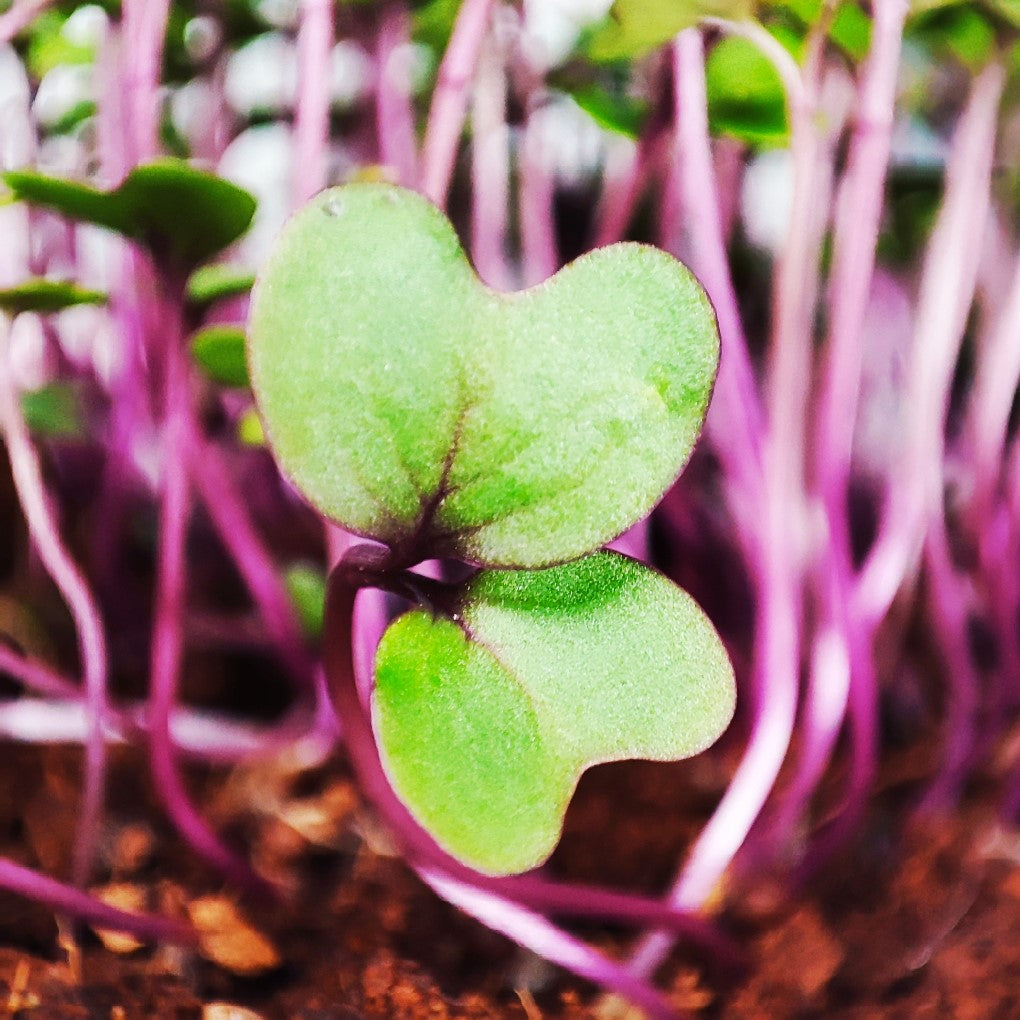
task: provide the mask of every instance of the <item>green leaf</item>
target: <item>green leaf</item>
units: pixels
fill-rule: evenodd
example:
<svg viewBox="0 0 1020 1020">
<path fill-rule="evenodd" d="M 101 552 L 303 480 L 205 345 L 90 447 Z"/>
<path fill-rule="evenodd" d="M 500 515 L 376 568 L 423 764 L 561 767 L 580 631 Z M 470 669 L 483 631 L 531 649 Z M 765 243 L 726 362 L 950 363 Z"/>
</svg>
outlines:
<svg viewBox="0 0 1020 1020">
<path fill-rule="evenodd" d="M 575 102 L 603 128 L 633 139 L 637 139 L 642 130 L 650 109 L 648 102 L 638 101 L 616 91 L 612 91 L 595 83 L 590 83 L 572 90 L 570 93 Z"/>
<path fill-rule="evenodd" d="M 255 212 L 255 200 L 249 193 L 219 177 L 194 168 L 180 160 L 164 159 L 134 168 L 116 189 L 104 192 L 82 184 L 29 171 L 7 172 L 3 177 L 16 198 L 51 209 L 66 216 L 110 229 L 146 245 L 157 260 L 176 269 L 190 268 L 206 260 L 241 236 L 247 229 Z"/>
<path fill-rule="evenodd" d="M 415 40 L 428 46 L 438 53 L 442 53 L 448 44 L 459 9 L 461 5 L 461 0 L 431 0 L 413 13 L 412 33 Z"/>
<path fill-rule="evenodd" d="M 56 312 L 71 306 L 85 304 L 101 304 L 106 302 L 108 296 L 103 292 L 82 288 L 71 282 L 58 281 L 41 278 L 33 278 L 13 287 L 0 290 L 0 308 L 13 315 L 25 312 L 47 313 Z"/>
<path fill-rule="evenodd" d="M 71 384 L 56 382 L 36 390 L 23 393 L 21 397 L 22 412 L 29 430 L 37 435 L 53 438 L 64 439 L 82 436 L 85 431 L 84 416 L 82 408 L 79 389 Z"/>
<path fill-rule="evenodd" d="M 754 5 L 752 0 L 616 0 L 605 23 L 588 37 L 586 51 L 590 59 L 605 63 L 629 60 L 642 56 L 665 44 L 681 31 L 710 16 L 739 20 L 750 16 Z"/>
<path fill-rule="evenodd" d="M 833 19 L 829 34 L 832 39 L 848 56 L 857 61 L 863 60 L 870 48 L 872 27 L 871 20 L 858 4 L 849 0 L 839 5 Z"/>
<path fill-rule="evenodd" d="M 191 342 L 191 353 L 195 361 L 212 381 L 231 387 L 248 387 L 249 381 L 245 351 L 245 333 L 240 327 L 228 325 L 214 325 L 202 329 L 193 336 Z"/>
<path fill-rule="evenodd" d="M 67 14 L 52 10 L 47 10 L 38 15 L 27 28 L 29 39 L 26 56 L 26 63 L 33 77 L 39 80 L 56 67 L 63 65 L 74 65 L 91 63 L 95 58 L 94 47 L 79 44 L 72 41 L 64 34 L 64 27 L 67 20 Z"/>
<path fill-rule="evenodd" d="M 927 39 L 935 52 L 948 52 L 965 67 L 976 73 L 992 58 L 996 44 L 996 33 L 989 16 L 969 5 L 959 5 L 937 12 L 924 19 L 916 28 L 919 35 Z"/>
<path fill-rule="evenodd" d="M 91 100 L 82 100 L 77 103 L 61 117 L 49 125 L 50 134 L 70 134 L 85 121 L 95 115 L 98 108 L 96 103 Z"/>
<path fill-rule="evenodd" d="M 656 248 L 622 243 L 586 255 L 537 288 L 520 294 L 500 295 L 482 285 L 468 263 L 450 223 L 419 195 L 389 186 L 359 185 L 323 192 L 291 220 L 269 256 L 254 290 L 249 328 L 249 361 L 256 398 L 278 463 L 317 508 L 349 529 L 414 554 L 447 555 L 487 565 L 536 567 L 575 558 L 613 538 L 652 509 L 686 462 L 701 427 L 718 364 L 718 335 L 708 298 L 686 268 Z"/>
<path fill-rule="evenodd" d="M 249 293 L 254 283 L 254 274 L 238 267 L 226 264 L 217 263 L 198 268 L 189 278 L 187 284 L 187 299 L 194 306 L 202 306 L 226 299 L 245 295 Z"/>
<path fill-rule="evenodd" d="M 856 61 L 862 60 L 870 48 L 871 20 L 855 0 L 843 0 L 832 15 L 828 30 L 829 38 L 852 59 Z M 814 26 L 824 15 L 828 17 L 828 5 L 820 0 L 771 0 L 771 5 L 782 11 L 791 12 L 800 24 L 807 28 Z"/>
<path fill-rule="evenodd" d="M 238 440 L 245 446 L 254 447 L 262 447 L 266 445 L 265 436 L 260 418 L 254 409 L 249 409 L 239 417 L 236 428 Z"/>
<path fill-rule="evenodd" d="M 714 135 L 728 135 L 749 143 L 780 145 L 786 141 L 789 131 L 784 88 L 774 66 L 750 41 L 737 37 L 728 37 L 721 40 L 711 51 L 706 63 L 706 83 L 710 129 Z"/>
<path fill-rule="evenodd" d="M 325 573 L 318 567 L 307 564 L 297 564 L 290 567 L 285 574 L 285 583 L 296 610 L 303 629 L 308 637 L 317 638 L 322 635 L 327 581 Z"/>
<path fill-rule="evenodd" d="M 403 616 L 385 633 L 376 657 L 375 722 L 388 776 L 413 814 L 449 852 L 486 874 L 518 873 L 542 862 L 553 849 L 561 830 L 564 811 L 582 770 L 596 763 L 634 758 L 677 760 L 699 752 L 716 740 L 732 717 L 735 695 L 732 668 L 714 628 L 690 597 L 659 574 L 619 554 L 604 552 L 547 570 L 483 572 L 467 583 L 452 620 L 417 610 Z"/>
</svg>

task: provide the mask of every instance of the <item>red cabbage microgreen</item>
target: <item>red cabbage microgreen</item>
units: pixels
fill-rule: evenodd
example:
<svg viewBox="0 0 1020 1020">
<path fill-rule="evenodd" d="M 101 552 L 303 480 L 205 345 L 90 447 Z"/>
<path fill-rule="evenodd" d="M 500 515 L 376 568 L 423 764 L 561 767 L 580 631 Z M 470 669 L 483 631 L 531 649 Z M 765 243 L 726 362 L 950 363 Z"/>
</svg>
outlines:
<svg viewBox="0 0 1020 1020">
<path fill-rule="evenodd" d="M 286 226 L 256 283 L 249 326 L 250 375 L 271 446 L 282 469 L 313 504 L 343 527 L 386 545 L 386 555 L 335 571 L 340 580 L 390 589 L 420 604 L 388 629 L 377 652 L 374 723 L 388 777 L 417 820 L 454 856 L 491 875 L 521 872 L 545 860 L 557 840 L 567 802 L 581 770 L 594 763 L 628 758 L 679 759 L 702 750 L 719 736 L 733 712 L 733 670 L 713 628 L 692 599 L 651 569 L 617 554 L 593 552 L 647 514 L 682 468 L 700 431 L 715 375 L 719 345 L 713 313 L 700 286 L 681 264 L 653 247 L 619 244 L 585 256 L 539 287 L 509 297 L 490 291 L 475 276 L 446 217 L 417 194 L 386 185 L 354 185 L 322 192 Z M 445 585 L 408 573 L 407 568 L 432 557 L 452 557 L 483 568 L 460 585 Z"/>
</svg>

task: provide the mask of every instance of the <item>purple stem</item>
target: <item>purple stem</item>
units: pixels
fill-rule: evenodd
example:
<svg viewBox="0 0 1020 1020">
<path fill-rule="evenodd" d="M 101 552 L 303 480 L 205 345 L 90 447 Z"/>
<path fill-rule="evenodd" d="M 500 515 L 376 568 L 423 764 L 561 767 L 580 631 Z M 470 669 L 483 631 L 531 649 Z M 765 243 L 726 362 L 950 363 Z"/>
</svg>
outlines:
<svg viewBox="0 0 1020 1020">
<path fill-rule="evenodd" d="M 820 186 L 819 147 L 814 120 L 815 102 L 791 57 L 766 30 L 753 23 L 712 22 L 719 28 L 750 39 L 773 62 L 786 88 L 791 120 L 795 170 L 794 208 L 786 246 L 780 261 L 775 290 L 769 404 L 770 436 L 764 455 L 764 519 L 759 569 L 756 584 L 760 616 L 756 625 L 753 682 L 756 698 L 750 739 L 742 759 L 720 803 L 695 844 L 669 895 L 670 904 L 686 910 L 703 909 L 745 840 L 773 788 L 793 733 L 798 691 L 800 630 L 799 553 L 796 542 L 800 517 L 796 509 L 802 489 L 803 408 L 810 379 L 811 323 L 820 236 L 817 205 Z M 669 952 L 673 939 L 660 931 L 644 938 L 631 957 L 631 969 L 642 976 L 653 973 Z"/>
<path fill-rule="evenodd" d="M 545 114 L 543 108 L 544 94 L 540 86 L 530 91 L 519 160 L 519 192 L 518 201 L 520 220 L 522 273 L 524 287 L 530 287 L 542 282 L 554 274 L 561 267 L 555 232 L 554 181 L 545 144 Z"/>
<path fill-rule="evenodd" d="M 860 386 L 863 326 L 871 288 L 889 158 L 903 26 L 909 5 L 903 0 L 878 0 L 874 7 L 872 47 L 862 69 L 847 169 L 838 195 L 834 234 L 833 268 L 828 289 L 829 323 L 824 371 L 819 395 L 815 455 L 816 490 L 828 522 L 829 542 L 817 565 L 822 621 L 816 636 L 803 714 L 804 742 L 798 769 L 785 796 L 774 831 L 777 842 L 784 842 L 824 772 L 846 713 L 851 684 L 874 684 L 873 669 L 849 655 L 851 646 L 860 645 L 862 653 L 870 659 L 870 646 L 847 633 L 861 624 L 848 618 L 848 605 L 853 569 L 847 506 L 852 448 Z M 870 775 L 875 765 L 870 754 L 868 760 L 855 760 L 855 768 Z M 859 710 L 875 704 L 874 693 L 854 700 Z M 855 712 L 857 728 L 874 732 L 874 720 L 859 719 Z"/>
<path fill-rule="evenodd" d="M 121 63 L 122 87 L 128 102 L 130 132 L 127 137 L 128 167 L 153 157 L 158 151 L 159 98 L 158 93 L 163 47 L 171 0 L 124 0 Z"/>
<path fill-rule="evenodd" d="M 440 64 L 427 121 L 422 153 L 420 191 L 440 208 L 445 206 L 467 109 L 469 89 L 489 25 L 494 0 L 464 0 L 459 10 L 450 40 Z"/>
<path fill-rule="evenodd" d="M 442 897 L 482 923 L 536 953 L 581 977 L 594 982 L 619 994 L 646 1012 L 648 1016 L 665 1020 L 676 1020 L 678 1012 L 646 982 L 634 976 L 624 967 L 610 960 L 588 945 L 554 925 L 545 918 L 511 900 L 471 883 L 458 880 L 438 868 L 424 866 L 417 869 L 422 878 Z"/>
<path fill-rule="evenodd" d="M 739 963 L 740 953 L 706 922 L 654 900 L 590 887 L 551 882 L 533 875 L 493 878 L 478 874 L 450 857 L 418 824 L 393 791 L 382 766 L 366 706 L 361 695 L 354 668 L 354 633 L 352 612 L 357 592 L 345 576 L 346 566 L 342 563 L 331 575 L 327 598 L 324 655 L 326 673 L 350 758 L 365 794 L 382 814 L 414 864 L 439 869 L 451 877 L 544 912 L 594 917 L 628 923 L 670 928 L 712 948 L 724 962 Z"/>
<path fill-rule="evenodd" d="M 0 887 L 43 904 L 59 914 L 77 917 L 94 926 L 113 931 L 123 931 L 154 942 L 193 945 L 197 939 L 194 931 L 187 924 L 149 914 L 136 914 L 119 909 L 80 890 L 6 859 L 0 859 Z"/>
<path fill-rule="evenodd" d="M 854 609 L 871 628 L 884 617 L 902 583 L 914 572 L 931 516 L 942 513 L 942 464 L 944 448 L 944 423 L 952 378 L 975 288 L 979 251 L 987 218 L 997 112 L 1003 84 L 1003 70 L 993 62 L 977 78 L 954 135 L 947 169 L 944 199 L 927 250 L 921 278 L 911 364 L 903 405 L 907 412 L 904 461 L 897 466 L 877 537 L 861 570 L 854 594 Z"/>
<path fill-rule="evenodd" d="M 410 17 L 406 4 L 402 2 L 392 2 L 383 5 L 379 15 L 379 25 L 376 46 L 377 70 L 376 114 L 380 161 L 396 171 L 398 183 L 411 187 L 418 180 L 418 167 L 410 61 L 408 57 L 410 41 Z"/>
<path fill-rule="evenodd" d="M 965 448 L 973 489 L 969 510 L 971 530 L 977 537 L 980 565 L 999 644 L 999 700 L 1007 701 L 1006 687 L 1015 685 L 1020 674 L 1020 637 L 1016 627 L 1018 590 L 1014 561 L 1009 554 L 1011 535 L 1008 512 L 998 497 L 1003 484 L 1009 415 L 1020 378 L 1020 345 L 1015 342 L 1020 333 L 1020 257 L 1016 257 L 1014 277 L 994 328 L 979 353 L 965 434 L 967 442 Z"/>
<path fill-rule="evenodd" d="M 612 168 L 607 165 L 603 178 L 603 188 L 598 205 L 592 247 L 602 247 L 620 240 L 625 236 L 637 205 L 648 184 L 661 141 L 661 133 L 654 127 L 643 136 L 628 156 L 625 166 Z"/>
<path fill-rule="evenodd" d="M 295 679 L 305 688 L 311 686 L 313 670 L 293 603 L 268 550 L 256 531 L 244 502 L 232 482 L 229 468 L 214 445 L 197 435 L 197 425 L 192 421 L 188 455 L 188 466 L 198 494 L 206 507 L 215 528 L 246 584 L 258 609 L 269 636 L 279 649 L 282 661 Z"/>
<path fill-rule="evenodd" d="M 761 504 L 764 418 L 734 285 L 730 274 L 708 128 L 703 39 L 695 28 L 682 32 L 674 43 L 675 159 L 680 168 L 684 220 L 688 233 L 691 265 L 712 301 L 718 321 L 721 345 L 721 362 L 707 422 L 708 433 L 721 459 L 729 485 L 731 506 L 741 534 L 754 534 Z"/>
<path fill-rule="evenodd" d="M 0 45 L 5 45 L 9 43 L 33 21 L 46 7 L 50 6 L 54 0 L 16 0 L 9 9 L 0 15 Z"/>
<path fill-rule="evenodd" d="M 99 608 L 87 582 L 62 541 L 54 510 L 45 489 L 38 457 L 30 439 L 21 408 L 20 397 L 12 376 L 7 325 L 5 321 L 0 327 L 0 419 L 17 493 L 32 540 L 43 564 L 68 606 L 76 627 L 89 729 L 86 742 L 83 787 L 72 865 L 73 882 L 78 885 L 87 885 L 97 845 L 103 808 L 105 773 L 105 746 L 103 723 L 106 712 L 107 658 L 105 638 Z"/>
<path fill-rule="evenodd" d="M 921 813 L 942 811 L 955 800 L 974 754 L 977 734 L 980 682 L 969 652 L 967 630 L 969 602 L 962 581 L 953 567 L 944 517 L 940 514 L 933 518 L 925 541 L 924 558 L 930 592 L 935 639 L 944 657 L 945 707 L 945 741 L 942 761 L 919 806 Z"/>
<path fill-rule="evenodd" d="M 1015 342 L 1020 333 L 1020 255 L 1015 258 L 1015 270 L 1005 303 L 994 329 L 981 350 L 969 403 L 967 429 L 969 470 L 973 478 L 974 492 L 972 499 L 975 530 L 980 533 L 982 524 L 992 512 L 1001 478 L 1010 412 L 1020 379 L 1020 345 Z"/>
<path fill-rule="evenodd" d="M 301 0 L 297 49 L 299 80 L 293 143 L 293 183 L 294 205 L 301 205 L 325 186 L 327 174 L 327 153 L 329 133 L 330 91 L 330 60 L 334 38 L 334 0 Z"/>
<path fill-rule="evenodd" d="M 185 591 L 185 540 L 190 507 L 187 462 L 189 449 L 190 409 L 189 378 L 182 348 L 181 319 L 184 286 L 169 283 L 171 290 L 164 298 L 164 330 L 160 338 L 163 369 L 162 473 L 159 506 L 159 544 L 157 566 L 155 617 L 153 629 L 150 692 L 150 758 L 155 785 L 162 798 L 169 817 L 192 847 L 207 861 L 241 886 L 265 894 L 272 888 L 219 840 L 200 816 L 191 801 L 178 770 L 170 726 L 177 694 L 182 656 Z"/>
<path fill-rule="evenodd" d="M 472 260 L 481 279 L 490 287 L 500 292 L 514 289 L 514 274 L 508 262 L 505 246 L 508 228 L 510 147 L 510 132 L 506 122 L 507 80 L 503 49 L 493 33 L 482 52 L 476 77 L 471 111 L 472 133 L 471 169 L 472 173 L 471 242 Z"/>
<path fill-rule="evenodd" d="M 81 690 L 75 683 L 52 668 L 20 654 L 0 641 L 0 673 L 9 675 L 27 687 L 41 694 L 57 698 L 81 699 Z"/>
</svg>

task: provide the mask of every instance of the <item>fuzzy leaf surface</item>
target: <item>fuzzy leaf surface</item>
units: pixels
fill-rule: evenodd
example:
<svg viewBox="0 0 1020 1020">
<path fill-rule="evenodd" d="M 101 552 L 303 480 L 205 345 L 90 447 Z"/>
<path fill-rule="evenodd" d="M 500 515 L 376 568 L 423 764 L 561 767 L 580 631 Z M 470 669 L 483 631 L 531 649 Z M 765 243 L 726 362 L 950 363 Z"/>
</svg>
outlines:
<svg viewBox="0 0 1020 1020">
<path fill-rule="evenodd" d="M 285 227 L 256 284 L 248 333 L 250 370 L 259 408 L 278 462 L 312 504 L 350 530 L 384 542 L 488 565 L 539 567 L 584 555 L 619 534 L 653 508 L 686 462 L 703 422 L 719 357 L 714 314 L 700 285 L 681 264 L 655 247 L 618 244 L 584 256 L 541 285 L 519 294 L 496 294 L 478 281 L 448 220 L 422 197 L 396 187 L 364 184 L 323 192 Z"/>
<path fill-rule="evenodd" d="M 415 610 L 400 618 L 384 635 L 376 659 L 375 723 L 387 771 L 396 791 L 425 828 L 453 855 L 483 872 L 498 874 L 521 872 L 544 861 L 558 840 L 566 807 L 582 770 L 595 763 L 634 758 L 676 760 L 698 753 L 717 739 L 732 717 L 735 693 L 732 668 L 713 626 L 690 596 L 650 569 L 617 553 L 601 552 L 569 564 L 537 571 L 483 571 L 467 583 L 452 619 Z"/>
</svg>

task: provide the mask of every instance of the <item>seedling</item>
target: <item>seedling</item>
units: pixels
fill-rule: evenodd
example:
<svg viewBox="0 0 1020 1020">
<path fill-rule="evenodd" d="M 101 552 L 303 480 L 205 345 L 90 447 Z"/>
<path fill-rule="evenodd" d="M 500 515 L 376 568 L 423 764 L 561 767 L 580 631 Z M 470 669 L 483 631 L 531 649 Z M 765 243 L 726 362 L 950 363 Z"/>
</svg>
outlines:
<svg viewBox="0 0 1020 1020">
<path fill-rule="evenodd" d="M 322 192 L 285 227 L 256 284 L 248 334 L 251 379 L 271 447 L 284 471 L 314 507 L 350 531 L 382 544 L 382 551 L 356 547 L 331 576 L 332 589 L 384 588 L 409 600 L 414 607 L 389 626 L 377 651 L 372 721 L 388 779 L 416 820 L 451 854 L 487 874 L 510 874 L 536 866 L 552 852 L 576 779 L 592 763 L 632 758 L 675 760 L 697 753 L 718 738 L 734 711 L 734 681 L 728 658 L 711 624 L 690 597 L 643 564 L 599 548 L 648 514 L 682 470 L 702 426 L 719 358 L 714 314 L 701 287 L 680 263 L 653 247 L 621 243 L 584 256 L 544 284 L 521 294 L 498 295 L 478 281 L 447 218 L 419 195 L 387 185 L 354 185 Z M 459 560 L 477 569 L 459 584 L 434 582 L 410 569 L 434 557 Z M 333 597 L 327 605 L 349 607 L 353 599 Z M 346 626 L 327 613 L 326 630 Z"/>
</svg>

